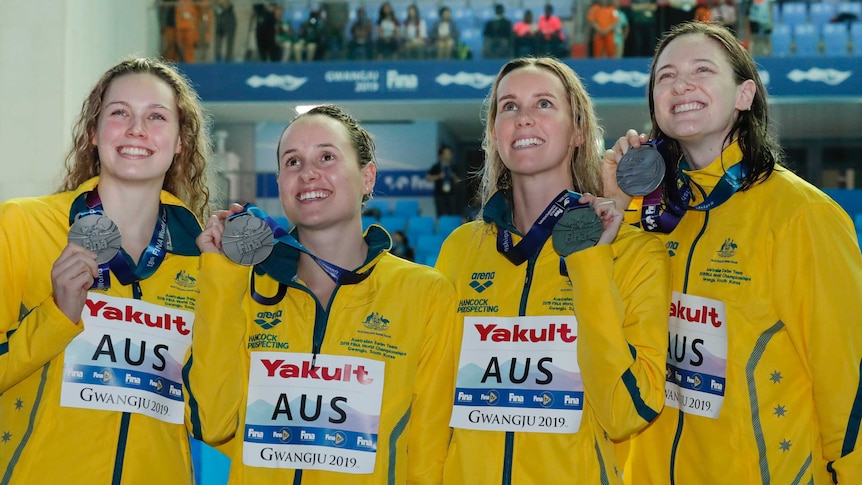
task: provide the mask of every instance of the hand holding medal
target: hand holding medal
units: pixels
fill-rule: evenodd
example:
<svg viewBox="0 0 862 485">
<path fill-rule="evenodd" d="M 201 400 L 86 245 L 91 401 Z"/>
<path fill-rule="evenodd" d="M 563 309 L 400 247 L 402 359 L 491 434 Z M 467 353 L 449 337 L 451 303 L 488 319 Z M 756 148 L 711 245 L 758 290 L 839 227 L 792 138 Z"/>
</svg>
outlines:
<svg viewBox="0 0 862 485">
<path fill-rule="evenodd" d="M 591 194 L 583 194 L 579 200 L 579 204 L 568 208 L 554 227 L 552 234 L 552 242 L 555 250 L 563 257 L 599 244 L 612 242 L 615 238 L 622 220 L 622 213 L 615 208 L 612 200 L 599 198 Z"/>
<path fill-rule="evenodd" d="M 216 211 L 211 215 L 206 227 L 197 240 L 198 246 L 202 253 L 211 252 L 217 252 L 223 254 L 237 264 L 250 266 L 262 262 L 271 254 L 275 241 L 273 231 L 264 220 L 245 210 L 243 206 L 235 203 L 230 206 L 229 210 Z"/>
<path fill-rule="evenodd" d="M 118 227 L 106 214 L 90 213 L 78 217 L 70 228 L 68 236 L 68 242 L 82 247 L 97 254 L 96 262 L 99 266 L 112 260 L 116 255 L 121 247 L 121 235 Z"/>
<path fill-rule="evenodd" d="M 655 142 L 647 142 L 638 147 L 631 147 L 620 159 L 616 172 L 617 184 L 622 191 L 632 196 L 644 196 L 653 192 L 661 183 L 665 174 L 665 162 L 657 147 Z"/>
</svg>

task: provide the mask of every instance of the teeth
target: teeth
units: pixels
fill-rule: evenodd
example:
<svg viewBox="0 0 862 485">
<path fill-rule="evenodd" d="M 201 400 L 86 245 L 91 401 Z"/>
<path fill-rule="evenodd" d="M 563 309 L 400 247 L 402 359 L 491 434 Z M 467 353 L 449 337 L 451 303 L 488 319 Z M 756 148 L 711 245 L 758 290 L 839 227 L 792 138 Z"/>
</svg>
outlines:
<svg viewBox="0 0 862 485">
<path fill-rule="evenodd" d="M 537 138 L 533 137 L 534 138 L 529 138 L 516 140 L 513 144 L 513 148 L 521 148 L 531 146 L 541 145 L 545 142 Z"/>
<path fill-rule="evenodd" d="M 328 193 L 321 191 L 311 191 L 305 192 L 300 194 L 299 199 L 301 201 L 311 200 L 316 199 L 326 199 L 329 195 Z"/>
<path fill-rule="evenodd" d="M 696 110 L 703 109 L 703 104 L 695 102 L 690 103 L 686 103 L 681 105 L 674 106 L 674 113 L 678 113 Z"/>
<path fill-rule="evenodd" d="M 119 150 L 121 154 L 133 156 L 150 156 L 150 151 L 143 148 L 135 147 L 123 147 Z"/>
</svg>

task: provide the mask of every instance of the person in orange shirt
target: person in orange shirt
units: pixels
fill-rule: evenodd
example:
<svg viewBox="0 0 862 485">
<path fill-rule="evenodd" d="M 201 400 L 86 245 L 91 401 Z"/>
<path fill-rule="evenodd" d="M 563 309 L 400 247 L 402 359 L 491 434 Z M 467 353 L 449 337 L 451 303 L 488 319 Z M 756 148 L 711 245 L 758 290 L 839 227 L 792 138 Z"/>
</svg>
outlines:
<svg viewBox="0 0 862 485">
<path fill-rule="evenodd" d="M 591 7 L 588 13 L 587 18 L 594 32 L 593 37 L 593 57 L 598 58 L 605 57 L 610 58 L 614 58 L 616 54 L 614 30 L 616 25 L 619 21 L 619 13 L 612 0 L 600 0 Z"/>
<path fill-rule="evenodd" d="M 176 4 L 175 13 L 175 24 L 177 35 L 177 42 L 180 48 L 183 61 L 190 63 L 195 61 L 195 49 L 200 39 L 200 27 L 202 23 L 204 24 L 205 44 L 208 44 L 210 35 L 209 28 L 209 8 L 207 0 L 178 0 Z"/>
</svg>

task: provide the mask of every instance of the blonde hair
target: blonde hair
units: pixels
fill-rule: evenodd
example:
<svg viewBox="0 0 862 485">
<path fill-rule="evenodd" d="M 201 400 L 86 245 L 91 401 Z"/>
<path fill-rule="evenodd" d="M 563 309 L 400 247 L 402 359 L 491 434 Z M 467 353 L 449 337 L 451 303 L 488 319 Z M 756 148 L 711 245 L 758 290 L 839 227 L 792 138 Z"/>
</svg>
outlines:
<svg viewBox="0 0 862 485">
<path fill-rule="evenodd" d="M 483 207 L 495 192 L 501 189 L 510 189 L 512 182 L 511 172 L 504 164 L 498 152 L 493 135 L 497 111 L 496 102 L 499 84 L 504 77 L 515 70 L 532 66 L 545 70 L 555 75 L 561 82 L 567 94 L 575 127 L 583 134 L 584 144 L 575 148 L 570 164 L 570 173 L 576 192 L 601 194 L 600 170 L 601 156 L 599 146 L 603 132 L 598 123 L 592 101 L 579 78 L 571 68 L 557 59 L 546 57 L 523 57 L 510 61 L 502 67 L 496 78 L 486 103 L 485 129 L 482 146 L 485 153 L 485 162 L 478 174 L 480 178 L 479 196 Z"/>
</svg>

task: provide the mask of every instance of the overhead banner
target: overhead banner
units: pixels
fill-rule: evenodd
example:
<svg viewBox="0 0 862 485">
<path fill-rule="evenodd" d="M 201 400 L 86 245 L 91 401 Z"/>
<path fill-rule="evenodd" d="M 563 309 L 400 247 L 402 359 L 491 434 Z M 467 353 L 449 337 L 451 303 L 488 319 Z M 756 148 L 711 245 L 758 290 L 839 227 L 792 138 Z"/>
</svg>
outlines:
<svg viewBox="0 0 862 485">
<path fill-rule="evenodd" d="M 298 102 L 319 100 L 334 101 L 385 101 L 400 100 L 425 101 L 485 98 L 503 61 L 470 60 L 466 61 L 329 62 L 283 63 L 230 63 L 184 64 L 180 68 L 192 81 L 204 102 Z M 762 78 L 772 97 L 862 97 L 862 81 L 859 69 L 861 58 L 795 57 L 791 58 L 757 58 Z M 649 58 L 631 58 L 614 60 L 592 59 L 569 59 L 563 60 L 578 73 L 590 94 L 596 99 L 644 98 L 649 78 Z"/>
</svg>

